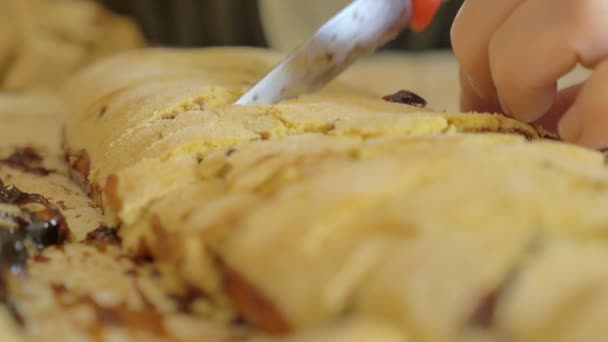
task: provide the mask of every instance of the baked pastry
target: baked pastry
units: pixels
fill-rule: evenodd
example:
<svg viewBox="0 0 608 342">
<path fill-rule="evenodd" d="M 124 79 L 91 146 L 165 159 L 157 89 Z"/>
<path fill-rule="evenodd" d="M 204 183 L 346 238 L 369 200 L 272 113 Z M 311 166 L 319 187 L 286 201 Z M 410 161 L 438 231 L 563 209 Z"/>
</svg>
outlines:
<svg viewBox="0 0 608 342">
<path fill-rule="evenodd" d="M 67 84 L 65 96 L 70 113 L 66 123 L 65 144 L 73 173 L 118 230 L 125 249 L 131 254 L 152 258 L 162 274 L 180 294 L 194 288 L 206 294 L 214 311 L 232 313 L 260 332 L 292 338 L 317 336 L 326 328 L 337 334 L 367 327 L 387 340 L 444 341 L 489 341 L 592 340 L 608 334 L 602 313 L 605 280 L 608 276 L 601 234 L 608 226 L 608 175 L 603 154 L 558 142 L 544 140 L 533 127 L 499 115 L 487 113 L 439 113 L 419 106 L 388 102 L 403 96 L 380 98 L 373 94 L 335 83 L 322 92 L 270 106 L 235 106 L 230 104 L 278 60 L 276 55 L 258 49 L 219 48 L 184 51 L 161 49 L 142 50 L 115 56 L 83 71 Z M 556 282 L 567 285 L 547 291 Z"/>
<path fill-rule="evenodd" d="M 209 313 L 207 302 L 203 294 L 193 291 L 189 293 L 172 292 L 170 286 L 163 283 L 154 264 L 142 259 L 134 259 L 121 248 L 121 242 L 114 229 L 107 227 L 101 211 L 69 177 L 67 165 L 60 147 L 60 134 L 64 110 L 59 99 L 46 95 L 2 94 L 0 98 L 0 128 L 5 139 L 0 145 L 0 340 L 4 342 L 47 341 L 106 341 L 120 339 L 139 341 L 174 341 L 227 340 L 244 335 L 243 328 L 226 329 L 226 317 L 215 311 Z"/>
<path fill-rule="evenodd" d="M 210 151 L 224 147 L 229 148 L 245 142 L 304 133 L 326 133 L 333 136 L 350 136 L 359 139 L 377 136 L 451 132 L 504 131 L 518 132 L 530 138 L 539 137 L 533 128 L 499 115 L 435 113 L 415 107 L 382 101 L 371 93 L 335 83 L 323 92 L 273 106 L 227 106 L 276 62 L 278 55 L 261 50 L 228 48 L 211 48 L 187 53 L 158 49 L 142 50 L 113 57 L 79 74 L 67 86 L 67 99 L 72 115 L 66 124 L 66 141 L 75 161 L 81 157 L 89 161 L 81 163 L 90 166 L 90 170 L 81 170 L 81 177 L 86 179 L 94 198 L 100 201 L 100 192 L 107 184 L 107 178 L 120 180 L 122 174 L 136 173 L 138 163 L 148 164 L 142 170 L 152 169 L 159 160 L 159 167 L 169 167 L 175 162 L 192 163 Z M 125 223 L 141 209 L 141 205 L 131 202 L 126 197 L 121 200 L 124 213 L 117 213 Z M 142 179 L 143 187 L 154 194 L 160 194 L 166 190 L 153 188 L 157 182 Z M 125 192 L 133 195 L 135 201 L 149 201 L 130 189 Z M 189 178 L 182 174 L 176 178 L 181 182 L 187 182 Z M 180 166 L 169 174 L 189 169 Z M 162 162 L 168 158 L 172 159 L 171 163 Z M 136 183 L 129 181 L 130 186 L 135 187 Z M 173 186 L 165 182 L 168 189 Z"/>
<path fill-rule="evenodd" d="M 62 97 L 13 93 L 0 95 L 0 266 L 0 341 L 106 340 L 149 341 L 410 341 L 598 341 L 608 334 L 604 311 L 608 270 L 603 234 L 608 225 L 608 175 L 603 154 L 541 138 L 546 134 L 518 121 L 490 113 L 441 113 L 425 107 L 424 100 L 404 91 L 382 98 L 373 93 L 336 83 L 319 93 L 270 106 L 232 106 L 232 102 L 281 57 L 258 49 L 217 48 L 196 50 L 146 49 L 116 55 L 84 69 L 70 80 Z"/>
<path fill-rule="evenodd" d="M 0 340 L 6 342 L 49 341 L 111 341 L 115 340 L 140 341 L 233 341 L 237 340 L 260 341 L 357 341 L 402 341 L 403 334 L 391 325 L 372 318 L 352 318 L 331 322 L 316 329 L 284 337 L 271 337 L 235 321 L 235 314 L 227 307 L 220 308 L 204 293 L 193 287 L 183 292 L 158 264 L 126 252 L 116 231 L 106 225 L 100 209 L 69 178 L 65 161 L 60 150 L 59 141 L 63 112 L 59 99 L 46 95 L 4 94 L 0 96 L 0 121 L 6 138 L 0 146 Z"/>
<path fill-rule="evenodd" d="M 126 252 L 116 231 L 106 225 L 101 211 L 68 176 L 67 166 L 60 148 L 60 139 L 64 115 L 62 100 L 51 95 L 8 93 L 0 95 L 0 132 L 3 138 L 0 148 L 0 340 L 7 342 L 74 340 L 85 341 L 105 341 L 118 339 L 137 341 L 225 341 L 244 340 L 259 341 L 356 340 L 399 341 L 403 336 L 397 329 L 379 320 L 362 318 L 341 320 L 284 339 L 270 337 L 234 322 L 235 314 L 226 307 L 222 311 L 203 293 L 193 288 L 181 293 L 173 284 L 173 280 L 154 263 Z"/>
<path fill-rule="evenodd" d="M 52 90 L 61 85 L 64 80 L 82 67 L 102 57 L 121 51 L 144 46 L 144 38 L 138 27 L 130 20 L 108 11 L 94 1 L 88 0 L 4 0 L 0 6 L 0 79 L 0 89 L 9 90 Z"/>
</svg>

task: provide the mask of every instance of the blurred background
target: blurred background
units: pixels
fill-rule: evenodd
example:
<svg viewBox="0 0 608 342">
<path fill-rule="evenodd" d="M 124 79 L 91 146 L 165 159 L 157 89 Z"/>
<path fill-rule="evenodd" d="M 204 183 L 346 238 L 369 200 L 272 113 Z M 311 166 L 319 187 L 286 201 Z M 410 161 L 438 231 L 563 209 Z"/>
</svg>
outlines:
<svg viewBox="0 0 608 342">
<path fill-rule="evenodd" d="M 155 44 L 178 46 L 210 46 L 241 45 L 290 49 L 314 32 L 318 26 L 347 4 L 350 0 L 97 0 L 102 4 L 119 13 L 132 17 L 141 27 L 149 40 Z M 435 21 L 425 32 L 414 34 L 406 31 L 383 49 L 421 51 L 433 49 L 450 49 L 449 31 L 451 24 L 463 0 L 451 0 L 444 5 Z"/>
<path fill-rule="evenodd" d="M 306 40 L 326 21 L 353 0 L 0 0 L 0 91 L 35 90 L 58 90 L 66 79 L 82 68 L 110 55 L 134 48 L 149 46 L 189 47 L 234 46 L 268 47 L 283 52 L 288 52 Z M 402 89 L 414 91 L 424 97 L 437 109 L 456 109 L 458 96 L 457 64 L 450 51 L 450 27 L 463 0 L 450 0 L 445 4 L 432 24 L 424 33 L 404 32 L 380 51 L 358 62 L 340 76 L 342 80 L 384 95 Z"/>
<path fill-rule="evenodd" d="M 110 55 L 134 48 L 152 45 L 179 47 L 238 46 L 268 47 L 283 52 L 288 52 L 311 36 L 319 26 L 352 0 L 0 0 L 0 91 L 58 90 L 66 79 L 82 68 Z M 403 89 L 413 91 L 425 98 L 435 110 L 457 111 L 459 107 L 458 63 L 451 51 L 450 40 L 450 28 L 463 0 L 450 0 L 445 3 L 429 28 L 421 33 L 404 32 L 378 52 L 356 63 L 339 77 L 343 81 L 384 95 Z M 579 68 L 563 79 L 562 88 L 587 78 L 588 72 Z"/>
</svg>

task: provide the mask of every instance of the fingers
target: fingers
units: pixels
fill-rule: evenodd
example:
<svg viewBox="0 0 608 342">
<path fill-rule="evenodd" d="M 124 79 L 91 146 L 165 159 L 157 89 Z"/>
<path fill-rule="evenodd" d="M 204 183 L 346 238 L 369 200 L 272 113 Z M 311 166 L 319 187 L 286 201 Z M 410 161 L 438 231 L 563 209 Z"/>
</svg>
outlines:
<svg viewBox="0 0 608 342">
<path fill-rule="evenodd" d="M 561 137 L 565 140 L 593 148 L 600 149 L 604 149 L 608 147 L 608 96 L 606 96 L 606 86 L 608 83 L 608 60 L 598 65 L 593 73 L 581 88 L 576 99 L 572 105 L 567 111 L 559 123 L 559 132 Z"/>
<path fill-rule="evenodd" d="M 492 101 L 496 96 L 496 90 L 491 76 L 489 54 L 489 46 L 493 35 L 503 23 L 524 0 L 465 0 L 454 22 L 451 32 L 451 39 L 454 52 L 467 79 L 466 83 L 472 88 L 479 98 L 486 99 Z"/>
<path fill-rule="evenodd" d="M 557 123 L 566 111 L 566 114 L 559 124 L 559 132 L 565 139 L 594 147 L 606 147 L 608 143 L 602 136 L 608 136 L 607 116 L 608 108 L 601 92 L 602 84 L 608 84 L 608 80 L 603 67 L 594 73 L 591 81 L 557 94 L 557 80 L 579 63 L 592 69 L 608 58 L 608 1 L 582 0 L 466 0 L 454 24 L 452 31 L 452 41 L 455 53 L 461 64 L 462 73 L 461 80 L 462 87 L 461 102 L 463 110 L 503 111 L 527 122 L 535 121 L 551 131 L 556 130 Z M 581 98 L 574 101 L 580 91 Z"/>
<path fill-rule="evenodd" d="M 510 16 L 494 34 L 491 39 L 489 48 L 490 70 L 502 108 L 506 113 L 524 121 L 530 122 L 538 119 L 551 108 L 556 98 L 558 79 L 572 69 L 579 61 L 590 68 L 608 56 L 608 5 L 605 1 L 583 0 L 527 0 L 515 9 Z"/>
<path fill-rule="evenodd" d="M 460 74 L 460 83 L 461 87 L 460 100 L 460 107 L 463 112 L 472 112 L 501 113 L 501 109 L 499 104 L 496 98 L 486 100 L 480 97 L 473 88 L 469 82 L 469 80 L 466 75 L 461 69 Z"/>
<path fill-rule="evenodd" d="M 549 132 L 556 133 L 558 132 L 558 123 L 566 111 L 571 107 L 579 93 L 584 83 L 574 85 L 563 90 L 558 93 L 557 97 L 552 106 L 546 114 L 534 123 L 540 126 Z"/>
</svg>

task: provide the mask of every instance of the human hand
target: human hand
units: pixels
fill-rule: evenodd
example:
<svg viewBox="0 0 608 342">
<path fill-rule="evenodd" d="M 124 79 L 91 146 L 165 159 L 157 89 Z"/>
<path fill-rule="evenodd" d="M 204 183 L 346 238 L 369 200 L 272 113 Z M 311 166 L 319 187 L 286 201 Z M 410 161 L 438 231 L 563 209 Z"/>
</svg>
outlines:
<svg viewBox="0 0 608 342">
<path fill-rule="evenodd" d="M 537 122 L 549 130 L 556 129 L 564 140 L 595 148 L 608 148 L 608 1 L 584 0 L 466 0 L 453 25 L 451 34 L 454 51 L 460 63 L 462 92 L 461 103 L 463 111 L 499 111 L 526 122 Z M 594 71 L 585 82 L 558 92 L 557 81 L 579 64 Z"/>
</svg>

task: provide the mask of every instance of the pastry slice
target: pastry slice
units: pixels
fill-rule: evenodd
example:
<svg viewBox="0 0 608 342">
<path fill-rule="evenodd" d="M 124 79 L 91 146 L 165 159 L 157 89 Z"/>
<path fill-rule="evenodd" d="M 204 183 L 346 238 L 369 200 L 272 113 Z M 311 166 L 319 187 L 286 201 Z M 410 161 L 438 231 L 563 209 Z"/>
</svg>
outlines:
<svg viewBox="0 0 608 342">
<path fill-rule="evenodd" d="M 493 283 L 472 285 L 464 272 L 454 274 L 452 279 L 446 278 L 456 266 L 440 265 L 425 287 L 432 287 L 451 282 L 450 288 L 457 292 L 457 282 L 463 281 L 463 291 L 452 295 L 473 297 L 469 290 L 494 287 L 517 263 L 521 247 L 536 236 L 565 236 L 572 239 L 586 239 L 608 228 L 608 213 L 603 209 L 608 203 L 608 179 L 601 155 L 589 152 L 581 154 L 578 148 L 564 149 L 548 143 L 531 143 L 488 136 L 435 137 L 389 139 L 366 142 L 353 153 L 344 155 L 326 153 L 324 158 L 311 158 L 307 166 L 305 157 L 271 175 L 269 180 L 258 188 L 256 202 L 223 227 L 206 226 L 206 215 L 191 214 L 189 223 L 200 230 L 202 239 L 212 235 L 211 254 L 217 253 L 222 261 L 218 266 L 228 280 L 228 291 L 237 306 L 254 323 L 274 331 L 277 322 L 286 330 L 311 327 L 355 309 L 359 296 L 367 296 L 364 285 L 380 269 L 396 260 L 390 251 L 407 254 L 413 244 L 427 236 L 450 236 L 456 247 L 465 245 L 469 239 L 481 239 L 478 252 L 467 247 L 468 256 L 460 261 L 455 256 L 448 261 L 467 263 L 471 260 L 489 260 L 500 256 L 498 247 L 486 249 L 492 242 L 509 249 L 497 268 Z M 381 287 L 394 286 L 405 294 L 410 283 L 414 292 L 423 280 L 420 271 L 412 271 L 416 276 L 409 277 L 393 268 L 390 274 L 397 284 L 390 284 L 387 277 L 377 282 Z M 429 256 L 421 257 L 413 255 L 401 260 L 400 268 L 405 270 L 405 263 L 422 263 L 415 260 L 448 253 L 439 241 L 421 248 Z M 463 316 L 477 304 L 472 299 L 468 302 L 441 303 L 451 307 L 441 311 L 447 315 L 436 324 L 449 324 L 447 310 L 458 310 Z M 411 320 L 423 319 L 418 324 L 431 326 L 437 317 L 414 312 Z M 481 270 L 473 266 L 469 277 L 479 277 Z M 399 305 L 416 305 L 397 301 L 396 296 L 386 301 Z M 218 237 L 210 233 L 216 229 L 223 229 Z M 421 297 L 416 292 L 408 295 L 414 300 Z M 291 180 L 280 185 L 274 185 L 286 177 Z M 243 292 L 259 299 L 245 299 Z M 267 195 L 265 184 L 272 189 Z M 237 153 L 248 153 L 246 147 Z M 437 293 L 448 293 L 438 287 Z M 268 305 L 252 305 L 261 301 Z M 439 332 L 439 326 L 429 330 Z"/>
<path fill-rule="evenodd" d="M 118 226 L 122 246 L 130 255 L 153 260 L 162 278 L 181 296 L 193 290 L 204 293 L 211 311 L 242 320 L 256 331 L 286 339 L 313 336 L 324 329 L 339 334 L 341 322 L 356 322 L 349 332 L 367 324 L 382 337 L 423 341 L 496 341 L 519 335 L 525 341 L 552 335 L 545 328 L 564 320 L 563 336 L 605 336 L 601 319 L 602 283 L 605 272 L 600 266 L 581 268 L 579 277 L 565 288 L 548 293 L 534 311 L 521 304 L 572 268 L 551 251 L 564 252 L 572 260 L 587 260 L 591 254 L 602 260 L 603 236 L 608 225 L 608 175 L 603 154 L 543 138 L 533 127 L 500 115 L 485 113 L 438 113 L 400 92 L 384 98 L 336 83 L 319 93 L 267 106 L 236 106 L 231 104 L 260 75 L 269 69 L 277 55 L 259 49 L 218 48 L 184 51 L 148 49 L 115 56 L 81 72 L 69 82 L 64 97 L 69 107 L 64 143 L 73 175 L 104 211 L 109 224 Z M 586 313 L 598 321 L 581 322 Z"/>
<path fill-rule="evenodd" d="M 171 279 L 160 274 L 155 264 L 143 259 L 137 259 L 125 252 L 115 229 L 107 227 L 101 211 L 68 175 L 68 169 L 59 146 L 63 110 L 58 99 L 49 96 L 23 95 L 4 95 L 0 97 L 0 127 L 6 128 L 5 139 L 0 146 L 0 340 L 10 342 L 73 340 L 86 341 L 109 341 L 117 339 L 137 341 L 198 341 L 202 340 L 225 341 L 236 338 L 261 336 L 232 324 L 233 314 L 211 309 L 208 299 L 200 291 L 181 292 L 174 290 Z"/>
<path fill-rule="evenodd" d="M 135 51 L 112 57 L 76 75 L 67 86 L 65 96 L 70 112 L 66 125 L 65 144 L 76 176 L 96 201 L 108 208 L 108 214 L 117 222 L 132 223 L 141 213 L 146 204 L 193 180 L 192 175 L 184 170 L 195 167 L 196 162 L 215 150 L 229 148 L 255 141 L 308 133 L 369 139 L 374 137 L 467 132 L 499 132 L 520 134 L 532 139 L 539 137 L 532 127 L 499 115 L 479 114 L 437 113 L 417 106 L 388 101 L 378 98 L 370 92 L 335 83 L 320 93 L 271 106 L 235 106 L 231 105 L 253 82 L 270 69 L 279 56 L 265 50 L 238 48 L 212 48 L 186 51 L 155 49 Z M 180 169 L 179 180 L 171 176 L 164 180 L 161 175 Z"/>
</svg>

